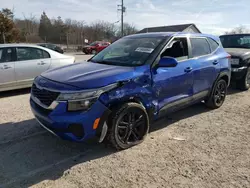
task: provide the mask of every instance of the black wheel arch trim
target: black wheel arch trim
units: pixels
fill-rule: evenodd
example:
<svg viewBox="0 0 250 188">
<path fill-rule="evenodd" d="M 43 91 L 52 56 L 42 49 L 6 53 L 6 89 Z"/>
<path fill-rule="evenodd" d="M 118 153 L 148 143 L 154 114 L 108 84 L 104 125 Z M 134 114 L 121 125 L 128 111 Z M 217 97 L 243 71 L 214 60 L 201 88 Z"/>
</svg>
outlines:
<svg viewBox="0 0 250 188">
<path fill-rule="evenodd" d="M 231 77 L 231 73 L 227 71 L 223 71 L 221 72 L 220 72 L 215 81 L 212 88 L 211 89 L 208 96 L 210 96 L 214 89 L 215 85 L 222 77 L 227 76 L 228 77 L 228 81 L 227 86 L 231 85 L 230 84 Z"/>
<path fill-rule="evenodd" d="M 128 103 L 133 102 L 141 105 L 146 111 L 148 115 L 150 123 L 152 121 L 156 110 L 156 107 L 152 105 L 150 105 L 152 106 L 147 108 L 145 104 L 144 104 L 142 99 L 139 97 L 135 97 L 137 96 L 133 97 L 133 96 L 122 100 L 120 100 L 118 104 L 117 103 L 114 105 L 119 105 L 120 106 L 126 103 Z M 109 109 L 112 109 L 112 105 L 111 108 Z"/>
<path fill-rule="evenodd" d="M 108 119 L 109 115 L 113 112 L 109 109 L 107 109 L 103 114 L 100 119 L 99 124 L 96 130 L 96 136 L 99 138 L 101 135 L 104 124 Z"/>
<path fill-rule="evenodd" d="M 229 77 L 228 78 L 228 83 L 227 84 L 229 87 L 231 78 L 231 73 L 228 71 L 223 71 L 221 72 L 220 73 L 217 78 L 215 82 L 215 83 L 220 79 L 225 76 Z"/>
</svg>

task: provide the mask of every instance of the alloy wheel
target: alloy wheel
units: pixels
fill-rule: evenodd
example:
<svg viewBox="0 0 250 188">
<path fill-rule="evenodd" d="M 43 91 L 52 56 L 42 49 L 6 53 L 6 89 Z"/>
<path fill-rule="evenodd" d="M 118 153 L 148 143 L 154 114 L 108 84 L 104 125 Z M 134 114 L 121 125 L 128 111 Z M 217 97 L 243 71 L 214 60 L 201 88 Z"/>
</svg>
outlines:
<svg viewBox="0 0 250 188">
<path fill-rule="evenodd" d="M 221 106 L 223 103 L 225 99 L 226 95 L 227 87 L 225 83 L 226 82 L 218 82 L 217 86 L 214 92 L 214 101 L 217 106 Z"/>
<path fill-rule="evenodd" d="M 248 72 L 247 72 L 245 80 L 246 86 L 249 86 L 250 84 L 250 71 L 248 69 Z"/>
<path fill-rule="evenodd" d="M 144 136 L 147 131 L 146 122 L 147 120 L 145 116 L 145 113 L 139 109 L 135 108 L 131 109 L 130 109 L 119 118 L 117 122 L 117 134 L 118 138 L 123 144 L 132 145 L 142 140 Z"/>
</svg>

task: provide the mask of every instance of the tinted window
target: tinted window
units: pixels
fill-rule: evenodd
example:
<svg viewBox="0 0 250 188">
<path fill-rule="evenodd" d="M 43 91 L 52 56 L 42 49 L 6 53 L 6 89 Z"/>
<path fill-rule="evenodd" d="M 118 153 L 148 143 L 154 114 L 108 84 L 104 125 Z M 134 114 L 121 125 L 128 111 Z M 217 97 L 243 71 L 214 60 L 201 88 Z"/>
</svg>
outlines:
<svg viewBox="0 0 250 188">
<path fill-rule="evenodd" d="M 43 50 L 42 49 L 43 53 L 43 58 L 50 58 L 50 54 L 47 52 Z"/>
<path fill-rule="evenodd" d="M 222 44 L 224 48 L 245 48 L 250 49 L 250 36 L 249 34 L 245 35 L 243 34 L 239 34 L 241 35 L 229 35 L 221 36 L 220 39 Z"/>
<path fill-rule="evenodd" d="M 209 44 L 208 43 L 206 39 L 204 38 L 190 38 L 192 49 L 192 55 L 193 57 L 197 57 L 209 54 L 211 53 Z"/>
<path fill-rule="evenodd" d="M 47 48 L 52 49 L 52 50 L 56 48 L 56 45 L 51 44 L 47 44 Z"/>
<path fill-rule="evenodd" d="M 161 55 L 163 58 L 163 56 L 167 56 L 171 57 L 176 58 L 177 61 L 185 60 L 188 59 L 188 48 L 187 39 L 185 38 L 175 38 L 172 42 L 171 41 L 169 45 L 170 47 L 171 48 L 167 48 Z"/>
<path fill-rule="evenodd" d="M 219 46 L 219 44 L 214 40 L 210 38 L 208 38 L 209 43 L 211 48 L 211 51 L 214 52 Z"/>
<path fill-rule="evenodd" d="M 7 62 L 15 61 L 14 60 L 13 55 L 14 51 L 13 50 L 15 49 L 11 48 L 3 48 L 1 49 L 0 50 L 0 63 Z"/>
<path fill-rule="evenodd" d="M 17 48 L 17 60 L 19 61 L 30 60 L 39 59 L 48 58 L 49 56 L 49 54 L 43 50 L 36 48 L 24 47 L 21 47 Z"/>
<path fill-rule="evenodd" d="M 3 49 L 0 49 L 0 62 L 3 62 Z"/>
</svg>

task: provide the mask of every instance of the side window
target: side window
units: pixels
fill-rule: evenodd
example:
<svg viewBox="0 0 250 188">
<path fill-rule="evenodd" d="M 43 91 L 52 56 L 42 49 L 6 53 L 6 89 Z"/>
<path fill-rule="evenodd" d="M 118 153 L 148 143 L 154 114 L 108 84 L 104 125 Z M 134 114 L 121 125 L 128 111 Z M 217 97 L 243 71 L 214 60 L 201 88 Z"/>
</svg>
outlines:
<svg viewBox="0 0 250 188">
<path fill-rule="evenodd" d="M 205 38 L 190 38 L 192 49 L 192 55 L 193 57 L 197 57 L 207 55 L 211 53 L 210 47 L 209 44 Z"/>
<path fill-rule="evenodd" d="M 210 38 L 207 38 L 209 42 L 211 49 L 212 53 L 213 52 L 219 47 L 219 44 L 214 40 Z"/>
<path fill-rule="evenodd" d="M 12 48 L 3 48 L 1 49 L 0 50 L 0 63 L 10 62 L 14 61 L 14 49 Z"/>
<path fill-rule="evenodd" d="M 0 63 L 4 62 L 3 53 L 4 49 L 2 47 L 0 50 Z"/>
<path fill-rule="evenodd" d="M 170 48 L 167 48 L 161 55 L 161 57 L 166 56 L 167 56 L 171 57 L 176 58 L 177 61 L 180 61 L 188 59 L 188 46 L 187 39 L 185 38 L 175 38 L 170 44 Z"/>
<path fill-rule="evenodd" d="M 18 47 L 17 50 L 17 60 L 19 61 L 32 60 L 39 59 L 43 59 L 44 57 L 44 55 L 43 50 L 37 48 L 27 47 Z"/>
<path fill-rule="evenodd" d="M 43 58 L 50 58 L 50 54 L 47 52 L 43 50 L 42 49 L 43 54 Z"/>
</svg>

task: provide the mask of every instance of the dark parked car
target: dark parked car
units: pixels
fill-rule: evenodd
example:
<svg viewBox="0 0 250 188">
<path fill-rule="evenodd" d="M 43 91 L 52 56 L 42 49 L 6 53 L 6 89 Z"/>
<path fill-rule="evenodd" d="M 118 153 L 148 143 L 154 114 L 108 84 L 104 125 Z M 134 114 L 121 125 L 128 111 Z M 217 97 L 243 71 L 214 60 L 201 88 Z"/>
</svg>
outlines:
<svg viewBox="0 0 250 188">
<path fill-rule="evenodd" d="M 230 82 L 230 74 L 229 55 L 221 46 L 219 38 L 210 35 L 178 33 L 147 33 L 127 36 L 115 42 L 85 63 L 80 63 L 51 70 L 44 73 L 35 79 L 31 92 L 30 104 L 35 117 L 42 126 L 50 132 L 62 138 L 78 142 L 97 136 L 101 143 L 106 137 L 116 149 L 125 149 L 142 142 L 148 133 L 151 122 L 167 114 L 204 100 L 206 105 L 213 109 L 221 107 L 226 97 L 227 89 Z"/>
<path fill-rule="evenodd" d="M 96 54 L 98 53 L 110 45 L 110 43 L 109 42 L 105 42 L 97 41 L 95 42 L 94 42 L 89 45 L 87 45 L 83 47 L 83 52 L 86 54 Z"/>
<path fill-rule="evenodd" d="M 38 45 L 43 47 L 48 48 L 55 51 L 63 54 L 64 52 L 64 51 L 61 47 L 54 44 L 48 43 L 39 43 Z"/>
<path fill-rule="evenodd" d="M 222 44 L 225 49 L 232 57 L 230 61 L 231 62 L 232 70 L 232 82 L 235 82 L 237 87 L 242 90 L 248 90 L 250 87 L 250 34 L 233 34 L 231 35 L 224 35 L 220 36 L 220 39 Z"/>
</svg>

